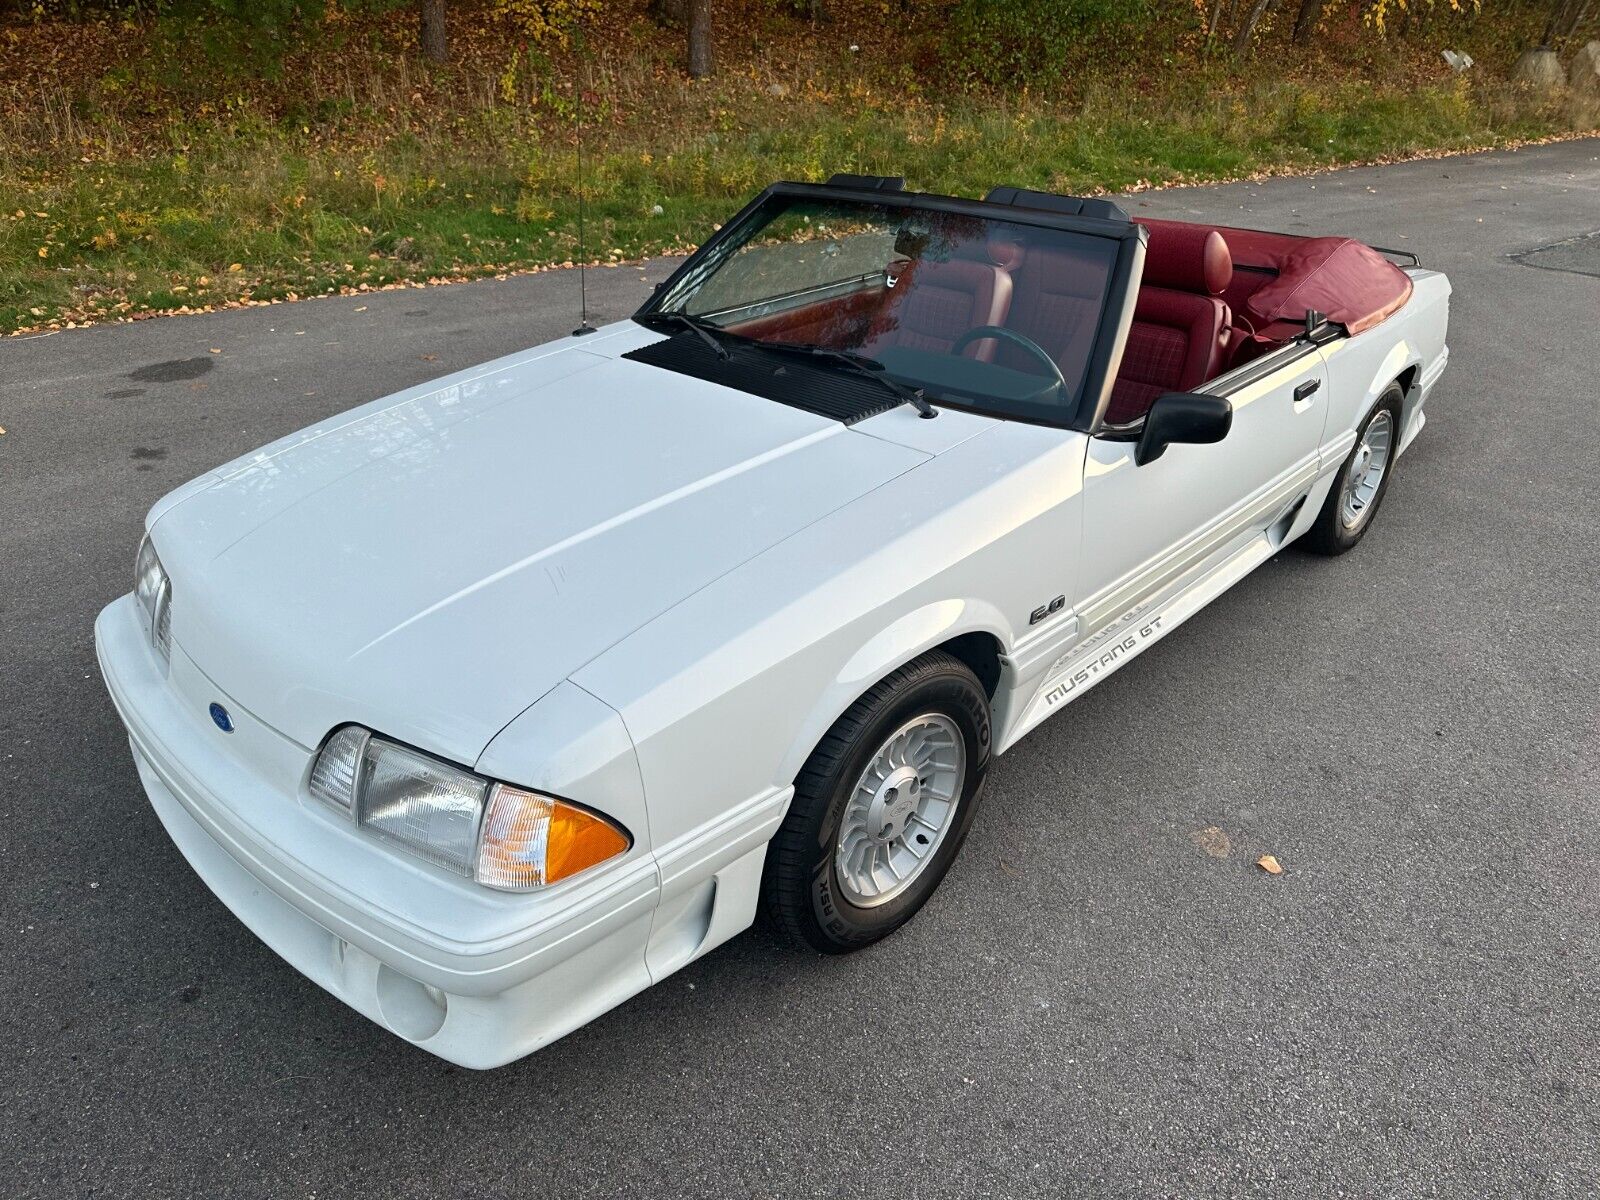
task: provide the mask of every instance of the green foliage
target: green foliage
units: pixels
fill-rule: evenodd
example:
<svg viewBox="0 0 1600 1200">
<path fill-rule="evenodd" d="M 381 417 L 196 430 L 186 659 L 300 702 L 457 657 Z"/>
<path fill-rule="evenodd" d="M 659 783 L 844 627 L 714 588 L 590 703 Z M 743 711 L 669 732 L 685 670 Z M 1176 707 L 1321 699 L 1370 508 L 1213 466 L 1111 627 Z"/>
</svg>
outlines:
<svg viewBox="0 0 1600 1200">
<path fill-rule="evenodd" d="M 383 11 L 409 0 L 12 0 L 19 10 L 36 19 L 83 20 L 98 16 L 129 18 L 168 16 L 185 21 L 224 20 L 259 29 L 286 29 L 301 23 L 323 19 L 336 4 L 339 9 L 362 11 Z M 5 4 L 0 2 L 0 15 L 4 12 Z"/>
<path fill-rule="evenodd" d="M 1496 60 L 1508 64 L 1549 19 L 1531 0 L 1493 0 L 1480 21 L 1475 0 L 1395 0 L 1383 42 L 1360 16 L 1380 0 L 1329 3 L 1316 45 L 1291 46 L 1288 25 L 1299 4 L 1280 0 L 1261 27 L 1253 63 L 1205 53 L 1202 22 L 1221 0 L 830 0 L 814 26 L 793 0 L 717 0 L 719 76 L 691 82 L 683 77 L 682 35 L 616 0 L 449 0 L 453 61 L 442 71 L 418 62 L 415 0 L 0 0 L 0 55 L 0 174 L 0 334 L 20 327 L 566 263 L 576 256 L 576 117 L 583 116 L 589 254 L 603 261 L 681 250 L 699 241 L 754 191 L 775 178 L 819 180 L 838 170 L 907 175 L 914 186 L 978 196 L 999 181 L 1073 193 L 1304 168 L 1572 130 L 1579 119 L 1496 80 Z M 1437 59 L 1440 44 L 1471 51 L 1484 66 L 1457 77 Z"/>
<path fill-rule="evenodd" d="M 166 7 L 166 0 L 11 0 L 10 7 L 20 14 L 35 20 L 83 20 L 98 16 L 114 16 L 131 18 L 153 15 Z M 7 4 L 0 0 L 0 17 L 7 15 Z"/>
<path fill-rule="evenodd" d="M 1400 16 L 1404 16 L 1416 11 L 1426 12 L 1437 7 L 1435 0 L 1370 0 L 1363 13 L 1363 20 L 1381 34 L 1387 33 L 1391 24 Z M 1470 11 L 1475 14 L 1481 10 L 1481 0 L 1436 0 L 1454 14 Z"/>
<path fill-rule="evenodd" d="M 600 10 L 600 0 L 491 0 L 490 9 L 495 15 L 534 45 L 551 45 L 566 47 L 570 42 L 573 33 L 580 23 L 593 17 Z"/>
<path fill-rule="evenodd" d="M 970 82 L 992 87 L 1040 86 L 1059 83 L 1087 41 L 1130 27 L 1151 10 L 1149 0 L 958 0 L 947 20 L 943 61 L 966 74 Z"/>
<path fill-rule="evenodd" d="M 65 162 L 42 168 L 16 162 L 0 175 L 0 332 L 48 322 L 384 285 L 397 280 L 470 276 L 569 261 L 575 256 L 577 181 L 571 145 L 523 136 L 492 148 L 470 127 L 397 136 L 371 147 L 312 146 L 294 131 L 263 124 L 247 134 L 185 130 L 185 152 L 108 162 Z M 1271 81 L 1231 87 L 1220 79 L 1196 78 L 1154 97 L 1122 85 L 1095 85 L 1070 115 L 1039 105 L 1016 108 L 975 101 L 930 110 L 814 109 L 717 133 L 648 125 L 594 149 L 586 168 L 589 255 L 604 262 L 681 249 L 700 241 L 753 191 L 774 178 L 819 179 L 836 170 L 905 174 L 914 187 L 977 196 L 999 181 L 1071 193 L 1242 175 L 1266 169 L 1302 169 L 1419 150 L 1469 146 L 1550 131 L 1551 117 L 1472 92 L 1464 79 L 1422 88 L 1335 84 L 1318 88 Z"/>
</svg>

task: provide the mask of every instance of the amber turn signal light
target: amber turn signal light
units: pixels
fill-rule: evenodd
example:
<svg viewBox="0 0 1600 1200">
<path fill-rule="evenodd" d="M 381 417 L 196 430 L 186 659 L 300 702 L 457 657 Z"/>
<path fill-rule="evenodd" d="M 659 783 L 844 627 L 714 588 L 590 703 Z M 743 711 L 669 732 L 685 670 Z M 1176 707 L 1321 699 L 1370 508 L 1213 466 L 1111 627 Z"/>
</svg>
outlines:
<svg viewBox="0 0 1600 1200">
<path fill-rule="evenodd" d="M 476 875 L 481 884 L 509 890 L 527 890 L 559 882 L 624 853 L 632 843 L 627 831 L 605 818 L 558 799 L 505 784 L 496 784 L 490 794 L 480 842 Z"/>
</svg>

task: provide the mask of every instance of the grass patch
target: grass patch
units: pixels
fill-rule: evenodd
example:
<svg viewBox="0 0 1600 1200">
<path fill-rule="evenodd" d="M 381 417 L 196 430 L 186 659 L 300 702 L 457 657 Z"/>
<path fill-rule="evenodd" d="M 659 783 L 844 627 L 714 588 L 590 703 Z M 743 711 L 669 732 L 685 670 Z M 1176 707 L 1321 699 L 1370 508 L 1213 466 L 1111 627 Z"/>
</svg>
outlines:
<svg viewBox="0 0 1600 1200">
<path fill-rule="evenodd" d="M 577 257 L 574 106 L 546 76 L 456 77 L 454 99 L 419 104 L 425 79 L 346 80 L 269 114 L 244 97 L 210 111 L 160 111 L 158 92 L 142 98 L 128 73 L 110 70 L 97 91 L 31 105 L 0 146 L 0 332 L 430 279 L 471 277 L 570 263 Z M 894 85 L 813 69 L 780 89 L 757 73 L 728 68 L 714 86 L 661 77 L 661 65 L 642 51 L 632 59 L 603 60 L 589 82 L 588 259 L 602 263 L 693 247 L 758 188 L 777 178 L 817 180 L 839 170 L 905 175 L 913 187 L 977 196 L 999 182 L 1077 193 L 1297 170 L 1544 136 L 1567 128 L 1565 115 L 1485 80 L 1415 77 L 1377 85 L 1357 72 L 1306 72 L 1319 86 L 1242 78 L 1202 59 L 1160 78 L 1084 84 L 1071 99 L 928 99 Z M 94 109 L 94 95 L 147 115 L 142 124 Z"/>
</svg>

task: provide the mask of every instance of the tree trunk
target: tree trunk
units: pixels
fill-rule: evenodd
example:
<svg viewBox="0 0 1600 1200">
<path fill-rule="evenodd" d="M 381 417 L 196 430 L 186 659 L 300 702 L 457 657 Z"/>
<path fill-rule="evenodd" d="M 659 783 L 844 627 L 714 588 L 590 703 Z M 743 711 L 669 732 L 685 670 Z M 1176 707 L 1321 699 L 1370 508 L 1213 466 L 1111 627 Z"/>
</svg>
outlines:
<svg viewBox="0 0 1600 1200">
<path fill-rule="evenodd" d="M 1254 0 L 1248 18 L 1239 28 L 1233 44 L 1235 54 L 1245 54 L 1250 48 L 1252 39 L 1256 26 L 1272 0 Z"/>
<path fill-rule="evenodd" d="M 449 56 L 446 23 L 446 0 L 421 0 L 420 41 L 423 54 L 431 63 L 446 64 Z"/>
<path fill-rule="evenodd" d="M 1560 0 L 1560 2 L 1552 4 L 1550 14 L 1539 43 L 1540 47 L 1551 48 L 1559 41 L 1570 35 L 1572 22 L 1577 6 L 1574 0 Z"/>
<path fill-rule="evenodd" d="M 1301 0 L 1293 32 L 1293 41 L 1297 44 L 1302 44 L 1308 41 L 1320 18 L 1322 9 L 1322 0 Z"/>
<path fill-rule="evenodd" d="M 1592 4 L 1592 0 L 1574 0 L 1568 6 L 1568 18 L 1559 36 L 1565 39 L 1573 38 L 1589 19 L 1589 14 Z"/>
<path fill-rule="evenodd" d="M 693 78 L 705 78 L 714 72 L 710 0 L 688 0 L 688 73 Z"/>
</svg>

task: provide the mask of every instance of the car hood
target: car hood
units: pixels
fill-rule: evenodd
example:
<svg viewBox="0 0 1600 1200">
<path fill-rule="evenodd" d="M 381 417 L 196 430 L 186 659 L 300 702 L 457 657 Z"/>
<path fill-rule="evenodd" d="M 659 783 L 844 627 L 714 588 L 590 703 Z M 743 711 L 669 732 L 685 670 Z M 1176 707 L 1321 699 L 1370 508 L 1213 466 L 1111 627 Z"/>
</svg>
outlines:
<svg viewBox="0 0 1600 1200">
<path fill-rule="evenodd" d="M 304 746 L 315 746 L 334 726 L 354 720 L 461 762 L 472 763 L 499 730 L 568 675 L 664 610 L 797 530 L 927 459 L 926 453 L 763 399 L 564 342 L 356 409 L 228 465 L 158 510 L 151 534 L 173 580 L 172 637 L 231 701 Z"/>
</svg>

